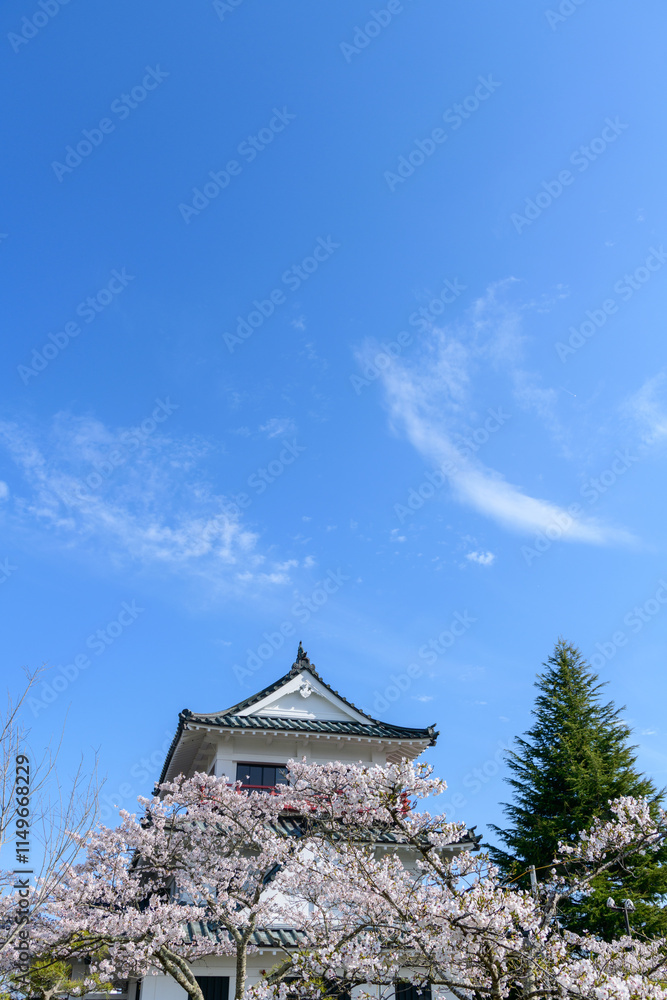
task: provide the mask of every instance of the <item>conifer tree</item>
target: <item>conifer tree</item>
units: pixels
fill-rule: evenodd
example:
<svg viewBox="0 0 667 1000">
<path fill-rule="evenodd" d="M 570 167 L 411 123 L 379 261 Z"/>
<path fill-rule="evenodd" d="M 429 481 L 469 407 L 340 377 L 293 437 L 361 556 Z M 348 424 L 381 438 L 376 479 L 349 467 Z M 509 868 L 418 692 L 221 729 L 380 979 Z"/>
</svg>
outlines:
<svg viewBox="0 0 667 1000">
<path fill-rule="evenodd" d="M 657 803 L 663 799 L 651 780 L 637 771 L 635 748 L 629 742 L 631 730 L 619 716 L 623 710 L 601 700 L 603 685 L 575 647 L 560 638 L 536 682 L 539 693 L 532 713 L 536 721 L 505 757 L 511 774 L 507 781 L 513 791 L 513 802 L 503 804 L 508 823 L 507 828 L 491 827 L 504 846 L 490 848 L 493 859 L 508 877 L 527 887 L 529 866 L 534 865 L 539 879 L 547 878 L 560 841 L 573 842 L 579 832 L 588 828 L 595 817 L 609 817 L 609 801 L 621 796 L 645 796 Z M 606 902 L 610 896 L 618 903 L 630 898 L 637 907 L 631 918 L 636 931 L 651 936 L 667 934 L 667 909 L 661 908 L 662 896 L 667 893 L 667 849 L 663 848 L 657 855 L 635 857 L 627 869 L 620 866 L 596 880 L 593 894 L 571 905 L 562 916 L 563 923 L 577 932 L 584 929 L 608 939 L 621 933 L 624 915 L 608 908 Z"/>
</svg>

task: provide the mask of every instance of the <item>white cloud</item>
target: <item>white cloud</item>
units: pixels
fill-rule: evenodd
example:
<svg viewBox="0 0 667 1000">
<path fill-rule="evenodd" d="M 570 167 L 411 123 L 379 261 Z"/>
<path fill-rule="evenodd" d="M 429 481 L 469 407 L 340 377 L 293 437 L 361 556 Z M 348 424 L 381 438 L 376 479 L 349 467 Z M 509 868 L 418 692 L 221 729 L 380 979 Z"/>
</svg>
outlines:
<svg viewBox="0 0 667 1000">
<path fill-rule="evenodd" d="M 625 410 L 639 426 L 644 444 L 656 444 L 667 436 L 667 374 L 664 370 L 646 380 L 639 390 L 626 401 Z"/>
<path fill-rule="evenodd" d="M 413 699 L 425 703 L 430 701 L 433 700 L 433 696 L 423 695 L 419 695 L 421 696 L 412 696 Z"/>
<path fill-rule="evenodd" d="M 291 562 L 268 566 L 258 547 L 258 536 L 243 525 L 238 510 L 223 495 L 214 491 L 201 469 L 202 461 L 213 448 L 208 442 L 195 438 L 173 438 L 158 430 L 140 439 L 135 428 L 112 430 L 92 418 L 78 418 L 59 413 L 50 429 L 38 436 L 14 423 L 0 423 L 0 442 L 8 450 L 23 477 L 23 486 L 15 488 L 12 512 L 16 526 L 28 533 L 38 530 L 40 539 L 46 533 L 55 543 L 71 548 L 77 546 L 117 565 L 133 564 L 139 568 L 161 572 L 168 570 L 206 578 L 217 586 L 231 587 L 238 583 L 288 583 Z"/>
<path fill-rule="evenodd" d="M 296 431 L 296 424 L 289 418 L 277 418 L 275 417 L 268 420 L 266 424 L 260 426 L 259 430 L 267 435 L 268 439 L 287 434 L 294 434 Z"/>
<path fill-rule="evenodd" d="M 466 554 L 467 559 L 482 566 L 490 566 L 495 559 L 495 555 L 490 552 L 484 552 L 474 551 Z"/>
<path fill-rule="evenodd" d="M 280 564 L 276 564 L 270 573 L 260 573 L 260 579 L 264 582 L 275 584 L 285 584 L 289 583 L 291 579 L 289 571 L 299 565 L 297 560 L 288 560 Z"/>
<path fill-rule="evenodd" d="M 502 474 L 484 465 L 474 453 L 460 444 L 470 432 L 465 422 L 475 410 L 474 393 L 478 373 L 492 378 L 501 370 L 510 375 L 513 397 L 523 407 L 535 410 L 548 424 L 552 424 L 556 393 L 540 388 L 535 377 L 519 368 L 524 342 L 519 311 L 504 305 L 501 292 L 512 282 L 493 286 L 473 306 L 464 323 L 452 328 L 434 328 L 424 340 L 421 354 L 414 363 L 398 358 L 386 360 L 380 376 L 385 391 L 392 429 L 406 437 L 420 454 L 433 466 L 449 468 L 449 483 L 454 498 L 510 530 L 523 533 L 554 532 L 564 540 L 600 544 L 632 541 L 632 535 L 588 517 L 571 517 L 564 508 L 549 500 L 530 496 L 519 486 L 506 481 Z M 378 345 L 369 343 L 357 354 L 362 366 L 370 364 L 380 349 Z"/>
<path fill-rule="evenodd" d="M 0 500 L 8 499 L 9 494 L 9 489 L 7 483 L 3 481 L 0 481 Z"/>
</svg>

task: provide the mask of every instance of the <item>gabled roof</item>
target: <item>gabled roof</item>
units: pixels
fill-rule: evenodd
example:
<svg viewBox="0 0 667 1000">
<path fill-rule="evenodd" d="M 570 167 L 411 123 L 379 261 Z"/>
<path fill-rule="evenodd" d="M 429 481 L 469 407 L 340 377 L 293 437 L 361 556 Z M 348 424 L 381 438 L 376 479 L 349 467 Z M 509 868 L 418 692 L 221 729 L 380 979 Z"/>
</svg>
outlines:
<svg viewBox="0 0 667 1000">
<path fill-rule="evenodd" d="M 229 732 L 239 731 L 260 733 L 285 732 L 323 734 L 387 741 L 409 741 L 434 746 L 438 735 L 434 725 L 424 728 L 404 727 L 380 721 L 366 714 L 328 685 L 320 675 L 299 642 L 297 656 L 288 673 L 260 691 L 227 709 L 212 713 L 194 713 L 185 708 L 179 715 L 178 728 L 168 752 L 158 783 L 165 780 L 182 735 L 185 730 L 202 727 Z M 317 683 L 313 693 L 328 705 L 334 718 L 307 717 L 307 713 L 298 714 L 292 709 L 280 713 L 280 707 L 271 708 L 272 697 L 283 689 L 292 690 L 296 687 L 295 680 L 305 675 L 303 687 L 310 688 L 308 676 Z M 302 697 L 308 698 L 311 692 L 307 691 Z M 254 706 L 255 712 L 248 711 Z"/>
<path fill-rule="evenodd" d="M 325 682 L 309 659 L 300 641 L 297 653 L 297 657 L 288 673 L 284 675 L 272 684 L 241 702 L 215 715 L 233 715 L 243 711 L 252 705 L 260 702 L 284 686 L 286 682 L 301 674 L 305 669 L 329 692 L 355 712 L 374 722 L 373 720 Z"/>
</svg>

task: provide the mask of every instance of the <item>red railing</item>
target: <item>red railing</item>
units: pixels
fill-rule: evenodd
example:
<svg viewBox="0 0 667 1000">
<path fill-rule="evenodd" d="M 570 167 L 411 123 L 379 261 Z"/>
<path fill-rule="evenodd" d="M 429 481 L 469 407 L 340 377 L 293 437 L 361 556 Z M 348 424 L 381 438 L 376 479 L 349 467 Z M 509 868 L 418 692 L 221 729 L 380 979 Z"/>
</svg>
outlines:
<svg viewBox="0 0 667 1000">
<path fill-rule="evenodd" d="M 239 790 L 246 790 L 244 789 L 259 791 L 263 791 L 275 794 L 275 790 L 281 785 L 255 785 L 242 782 Z"/>
</svg>

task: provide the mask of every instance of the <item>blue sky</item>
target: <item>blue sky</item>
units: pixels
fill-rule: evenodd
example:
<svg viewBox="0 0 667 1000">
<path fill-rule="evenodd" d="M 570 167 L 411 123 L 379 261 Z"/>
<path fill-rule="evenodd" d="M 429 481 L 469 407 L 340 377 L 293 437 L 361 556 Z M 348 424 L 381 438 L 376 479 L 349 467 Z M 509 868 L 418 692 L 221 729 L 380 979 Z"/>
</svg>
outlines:
<svg viewBox="0 0 667 1000">
<path fill-rule="evenodd" d="M 618 0 L 507 5 L 478 0 L 277 4 L 255 1 L 105 5 L 10 0 L 2 9 L 5 156 L 0 248 L 6 281 L 0 423 L 2 551 L 3 673 L 17 690 L 23 667 L 47 666 L 39 696 L 26 714 L 36 748 L 65 728 L 62 773 L 97 748 L 110 799 L 125 807 L 151 787 L 181 708 L 210 712 L 234 703 L 289 670 L 300 638 L 330 684 L 373 715 L 402 724 L 438 724 L 442 736 L 431 758 L 450 785 L 450 815 L 482 826 L 501 817 L 501 749 L 528 726 L 534 677 L 560 634 L 581 647 L 634 727 L 641 765 L 660 783 L 667 782 L 667 727 L 664 718 L 667 577 L 664 505 L 667 386 L 664 322 L 667 276 L 663 75 L 666 11 L 656 0 L 632 8 Z"/>
</svg>

